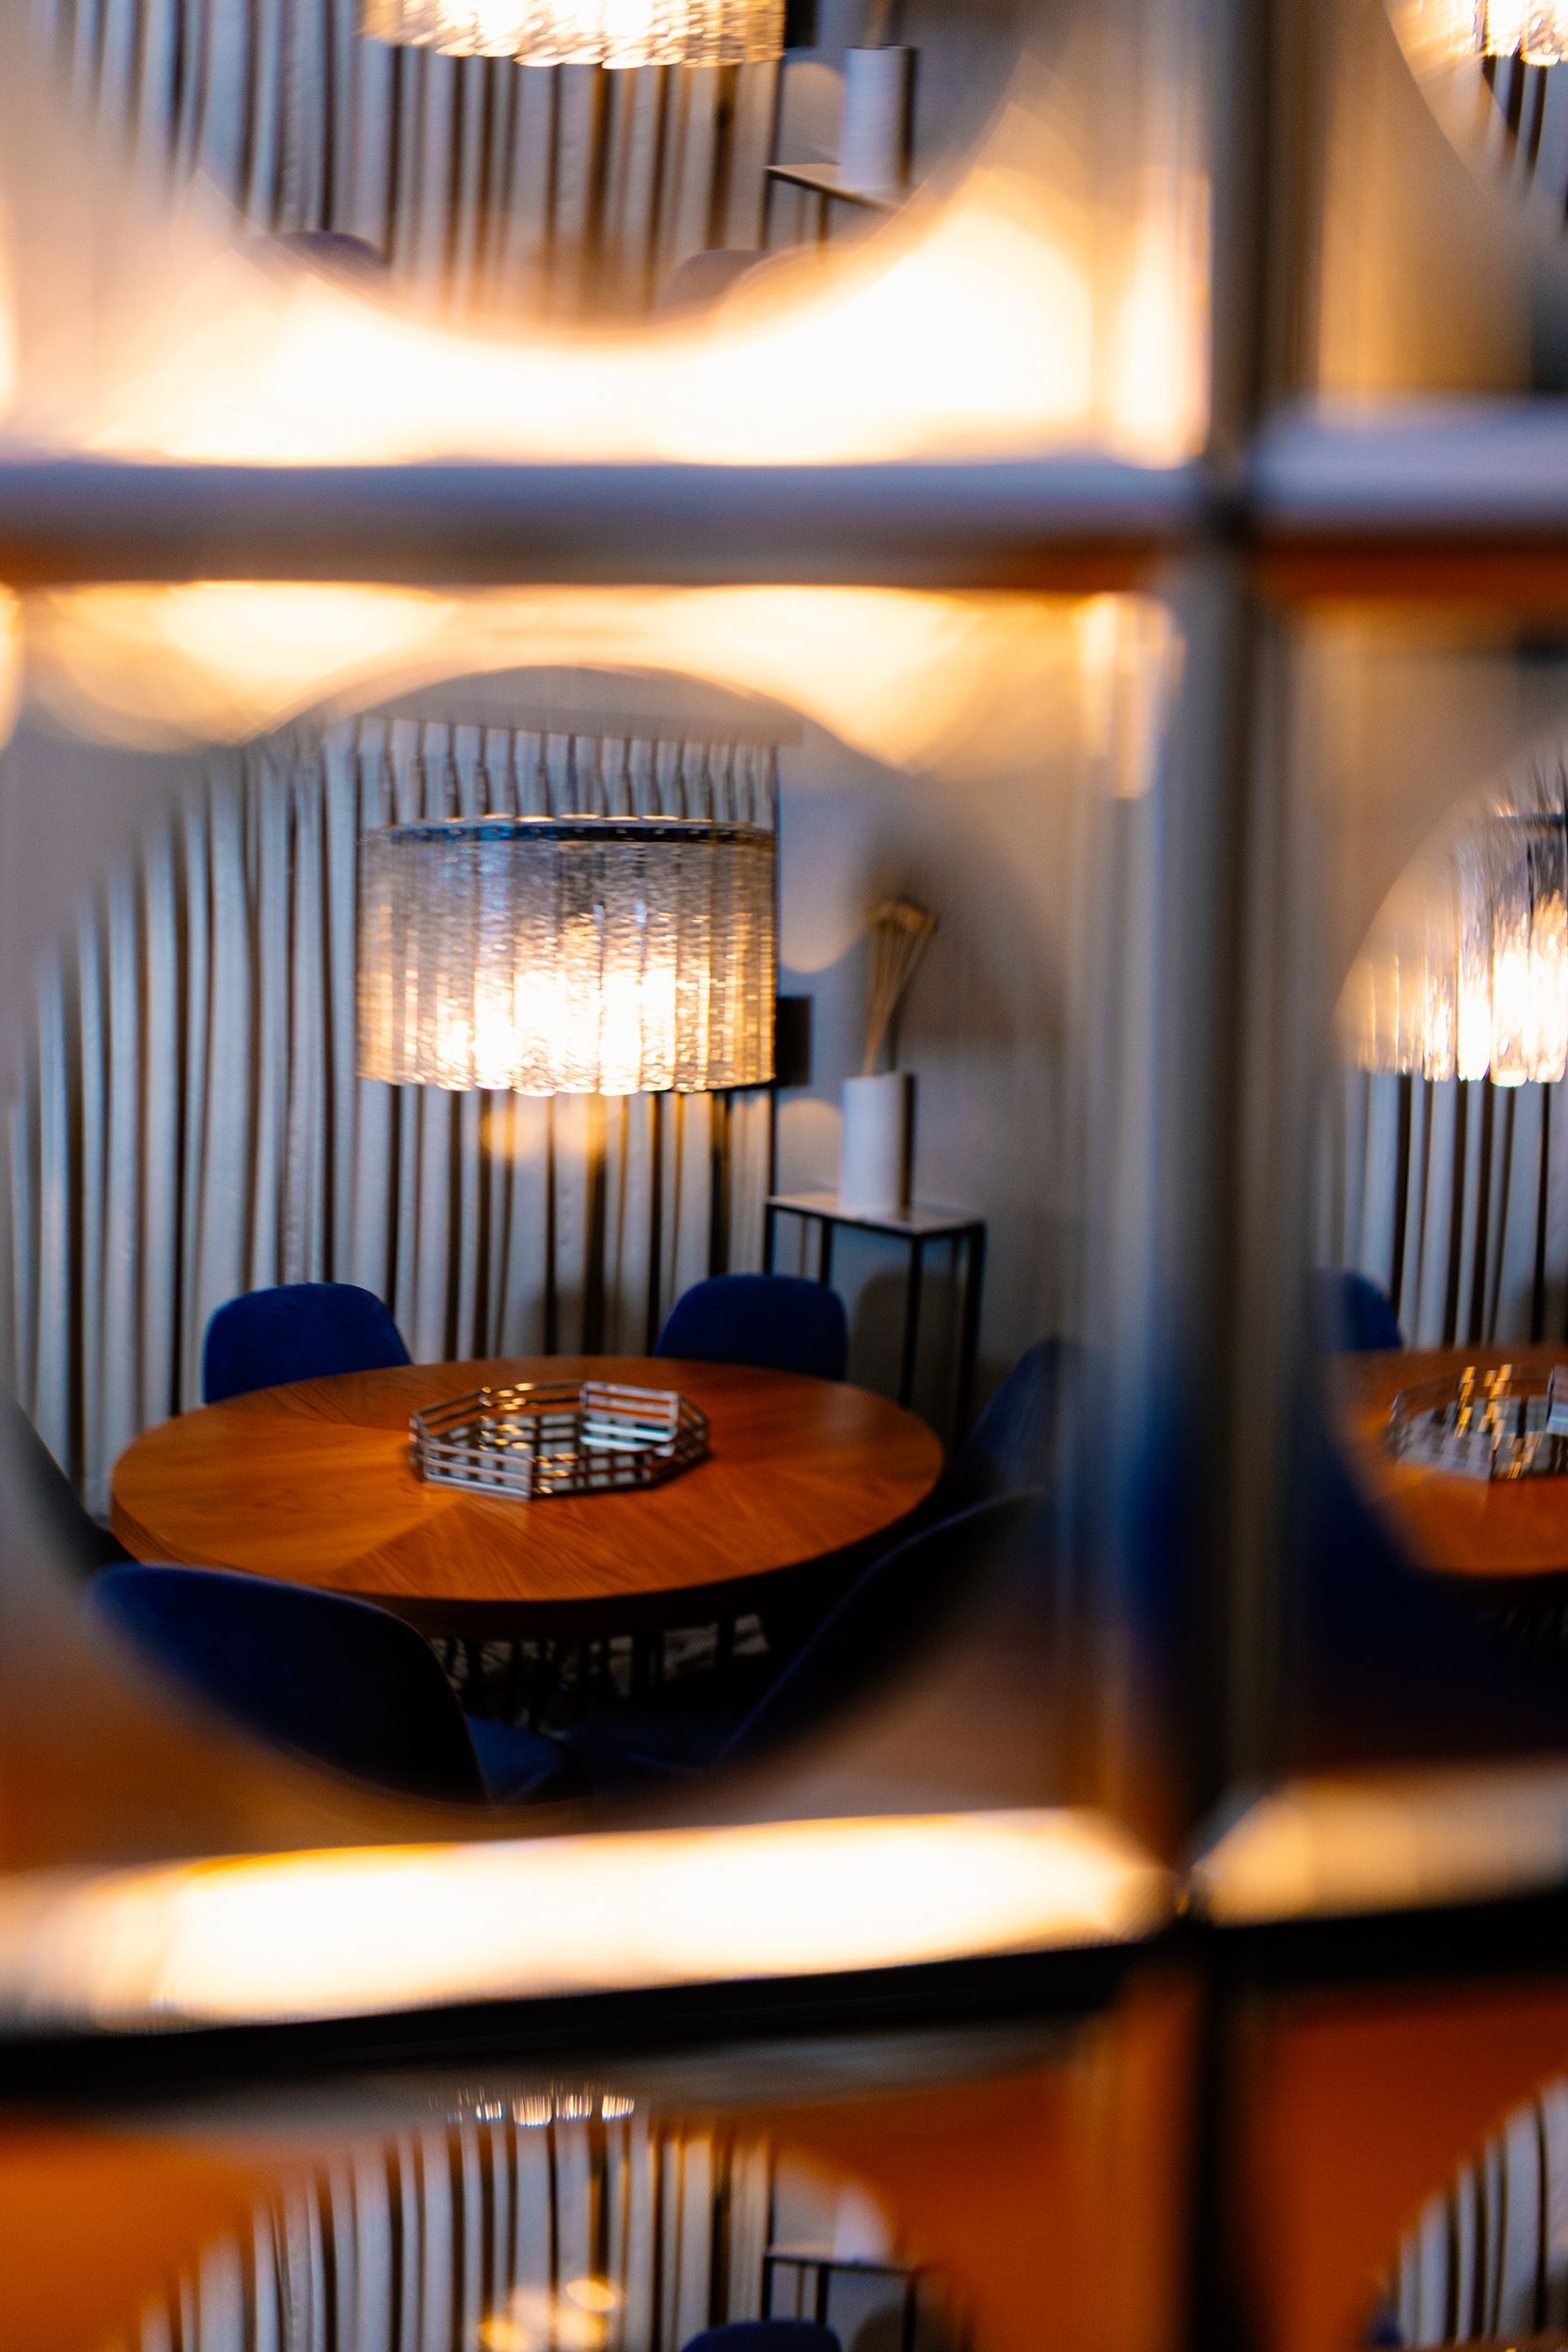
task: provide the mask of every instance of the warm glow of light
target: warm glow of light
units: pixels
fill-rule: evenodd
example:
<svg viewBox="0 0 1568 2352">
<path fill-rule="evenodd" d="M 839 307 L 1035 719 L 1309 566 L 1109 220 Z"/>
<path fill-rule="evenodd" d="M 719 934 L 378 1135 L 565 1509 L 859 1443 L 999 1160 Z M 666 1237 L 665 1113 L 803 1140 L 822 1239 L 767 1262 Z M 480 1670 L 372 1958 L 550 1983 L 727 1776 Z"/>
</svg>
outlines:
<svg viewBox="0 0 1568 2352">
<path fill-rule="evenodd" d="M 600 330 L 533 319 L 506 334 L 451 327 L 394 295 L 246 253 L 188 223 L 179 267 L 148 268 L 148 317 L 101 389 L 59 392 L 45 430 L 103 452 L 202 460 L 355 463 L 447 457 L 784 463 L 1035 452 L 1086 441 L 1161 466 L 1191 455 L 1201 442 L 1205 407 L 1206 191 L 1181 162 L 1182 115 L 1163 135 L 1174 152 L 1122 178 L 1123 157 L 1082 155 L 1061 131 L 1073 103 L 1052 73 L 1026 60 L 974 167 L 949 194 L 918 196 L 867 243 L 773 257 L 714 310 Z"/>
<path fill-rule="evenodd" d="M 1478 0 L 1480 43 L 1484 54 L 1497 56 L 1522 56 L 1526 63 L 1542 66 L 1563 62 L 1568 56 L 1568 4 L 1563 0 Z"/>
<path fill-rule="evenodd" d="M 962 596 L 867 589 L 785 588 L 476 591 L 461 596 L 376 587 L 323 589 L 288 583 L 199 583 L 178 587 L 106 586 L 33 593 L 26 601 L 30 688 L 54 716 L 78 732 L 156 746 L 238 739 L 271 728 L 330 697 L 352 707 L 446 677 L 531 665 L 673 672 L 768 698 L 818 723 L 854 748 L 891 764 L 966 776 L 1032 765 L 1040 755 L 1042 717 L 1059 713 L 1065 739 L 1079 739 L 1072 691 L 1090 694 L 1102 730 L 1118 730 L 1117 697 L 1143 675 L 1124 740 L 1134 768 L 1164 698 L 1138 669 L 1134 648 L 1174 644 L 1167 618 L 1138 599 L 1077 602 L 1025 596 Z M 1081 617 L 1092 609 L 1100 615 L 1084 637 Z"/>
<path fill-rule="evenodd" d="M 694 1091 L 766 1083 L 772 1075 L 772 1011 L 776 992 L 774 836 L 767 830 L 693 820 L 488 818 L 377 829 L 360 840 L 356 1059 L 359 1075 L 387 1082 L 532 1094 Z"/>
<path fill-rule="evenodd" d="M 484 2352 L 596 2352 L 610 2341 L 610 2318 L 619 2307 L 620 2296 L 607 2282 L 583 2279 L 570 2281 L 559 2295 L 543 2286 L 524 2284 L 513 2289 L 502 2305 L 483 2317 L 478 2326 L 478 2340 Z M 583 2301 L 583 2294 L 593 2288 L 610 2299 L 602 2302 Z"/>
<path fill-rule="evenodd" d="M 1528 65 L 1548 66 L 1568 60 L 1568 0 L 1402 0 L 1396 13 L 1404 43 L 1416 63 L 1432 66 L 1466 57 L 1489 56 L 1506 58 L 1520 55 Z"/>
<path fill-rule="evenodd" d="M 1208 1915 L 1226 1925 L 1481 1901 L 1560 1883 L 1568 1873 L 1568 1773 L 1558 1764 L 1514 1769 L 1390 1772 L 1360 1779 L 1301 1782 L 1260 1797 L 1210 1846 L 1192 1870 L 1193 1885 Z"/>
<path fill-rule="evenodd" d="M 376 305 L 336 282 L 305 277 L 283 286 L 232 256 L 214 264 L 208 301 L 166 353 L 123 389 L 88 445 L 103 451 L 208 460 L 356 463 L 483 453 L 492 457 L 757 463 L 1011 450 L 1092 427 L 1094 402 L 1092 306 L 1086 274 L 1018 215 L 1035 194 L 1006 175 L 956 201 L 917 243 L 875 270 L 862 262 L 826 292 L 786 304 L 778 289 L 749 298 L 743 286 L 711 326 L 644 326 L 635 339 L 544 330 L 513 342 L 445 330 Z M 1169 421 L 1162 420 L 1161 453 L 1174 455 Z"/>
<path fill-rule="evenodd" d="M 1418 1074 L 1431 1081 L 1489 1078 L 1498 1087 L 1558 1082 L 1568 1073 L 1568 822 L 1560 813 L 1494 812 L 1412 869 L 1392 893 L 1340 999 L 1340 1024 L 1354 1063 L 1369 1070 Z"/>
<path fill-rule="evenodd" d="M 781 54 L 784 35 L 784 0 L 360 0 L 361 35 L 397 45 L 428 47 L 449 56 L 515 58 L 532 65 L 594 64 L 613 68 L 662 65 L 721 66 L 767 61 Z"/>
<path fill-rule="evenodd" d="M 17 2021 L 189 2022 L 375 2012 L 434 2003 L 816 1974 L 1127 1940 L 1149 1932 L 1167 1915 L 1167 1877 L 1120 1828 L 1096 1816 L 1062 1810 L 894 1819 L 824 1820 L 452 1846 L 326 1851 L 10 1882 L 0 1896 L 0 2009 Z"/>
</svg>

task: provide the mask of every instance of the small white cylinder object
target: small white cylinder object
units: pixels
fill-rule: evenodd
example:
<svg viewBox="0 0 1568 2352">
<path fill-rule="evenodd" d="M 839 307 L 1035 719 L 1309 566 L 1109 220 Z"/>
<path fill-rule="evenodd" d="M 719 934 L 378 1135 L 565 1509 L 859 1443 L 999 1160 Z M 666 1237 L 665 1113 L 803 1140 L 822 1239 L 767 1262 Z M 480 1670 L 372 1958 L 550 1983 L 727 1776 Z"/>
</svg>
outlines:
<svg viewBox="0 0 1568 2352">
<path fill-rule="evenodd" d="M 846 187 L 875 193 L 895 192 L 905 187 L 907 173 L 909 105 L 913 51 L 908 47 L 849 48 L 845 56 L 845 84 L 839 160 L 840 179 Z"/>
<path fill-rule="evenodd" d="M 844 1082 L 840 1191 L 840 1208 L 859 1216 L 901 1216 L 909 1206 L 912 1089 L 912 1075 L 895 1072 L 847 1079 Z"/>
</svg>

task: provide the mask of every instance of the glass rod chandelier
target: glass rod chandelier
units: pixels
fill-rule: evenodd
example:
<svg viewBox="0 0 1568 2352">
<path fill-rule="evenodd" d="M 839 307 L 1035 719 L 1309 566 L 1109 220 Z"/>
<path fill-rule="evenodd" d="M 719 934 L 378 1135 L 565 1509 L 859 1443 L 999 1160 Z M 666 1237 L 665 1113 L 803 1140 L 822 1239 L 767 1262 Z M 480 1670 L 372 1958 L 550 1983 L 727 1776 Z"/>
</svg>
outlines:
<svg viewBox="0 0 1568 2352">
<path fill-rule="evenodd" d="M 428 47 L 450 56 L 504 57 L 536 65 L 592 64 L 616 69 L 653 65 L 733 65 L 774 60 L 784 50 L 784 0 L 361 0 L 359 29 L 364 36 L 392 44 Z"/>
<path fill-rule="evenodd" d="M 499 1089 L 527 1094 L 690 1092 L 764 1084 L 772 1076 L 776 981 L 775 835 L 767 829 L 697 819 L 492 817 L 403 825 L 365 835 L 360 844 L 358 960 L 358 1071 L 363 1077 L 457 1089 Z"/>
<path fill-rule="evenodd" d="M 1497 57 L 1520 56 L 1528 65 L 1545 66 L 1568 61 L 1568 0 L 1458 0 L 1475 48 L 1483 56 Z"/>
<path fill-rule="evenodd" d="M 1340 1022 L 1354 1062 L 1370 1071 L 1414 1073 L 1433 1080 L 1490 1078 L 1496 1086 L 1560 1082 L 1568 1073 L 1568 815 L 1546 812 L 1497 814 L 1455 842 L 1436 866 L 1425 866 L 1389 906 L 1341 999 Z"/>
</svg>

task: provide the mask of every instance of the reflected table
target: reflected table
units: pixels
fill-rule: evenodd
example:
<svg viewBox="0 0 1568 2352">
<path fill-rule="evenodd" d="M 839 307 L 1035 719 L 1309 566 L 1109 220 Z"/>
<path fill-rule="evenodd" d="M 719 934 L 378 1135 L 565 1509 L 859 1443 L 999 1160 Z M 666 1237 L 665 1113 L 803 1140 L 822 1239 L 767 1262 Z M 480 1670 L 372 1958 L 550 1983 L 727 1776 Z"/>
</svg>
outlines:
<svg viewBox="0 0 1568 2352">
<path fill-rule="evenodd" d="M 788 1571 L 888 1531 L 927 1497 L 942 1468 L 942 1449 L 928 1425 L 899 1405 L 846 1384 L 739 1366 L 662 1359 L 556 1357 L 399 1367 L 268 1388 L 193 1411 L 143 1433 L 121 1456 L 112 1477 L 112 1527 L 123 1545 L 141 1560 L 248 1571 L 375 1600 L 431 1633 L 460 1637 L 531 1635 L 542 1628 L 689 1622 L 691 1596 L 724 1613 L 759 1605 Z M 663 1486 L 616 1492 L 521 1500 L 423 1484 L 409 1463 L 411 1413 L 483 1386 L 589 1379 L 679 1391 L 709 1418 L 709 1456 Z"/>
<path fill-rule="evenodd" d="M 1458 1378 L 1468 1365 L 1485 1373 L 1511 1364 L 1518 1373 L 1545 1375 L 1555 1365 L 1568 1365 L 1568 1345 L 1386 1351 L 1337 1358 L 1331 1369 L 1341 1427 L 1360 1483 L 1391 1519 L 1418 1565 L 1436 1572 L 1498 1582 L 1568 1577 L 1568 1475 L 1485 1482 L 1393 1457 L 1384 1441 L 1390 1410 L 1400 1391 L 1429 1380 Z"/>
</svg>

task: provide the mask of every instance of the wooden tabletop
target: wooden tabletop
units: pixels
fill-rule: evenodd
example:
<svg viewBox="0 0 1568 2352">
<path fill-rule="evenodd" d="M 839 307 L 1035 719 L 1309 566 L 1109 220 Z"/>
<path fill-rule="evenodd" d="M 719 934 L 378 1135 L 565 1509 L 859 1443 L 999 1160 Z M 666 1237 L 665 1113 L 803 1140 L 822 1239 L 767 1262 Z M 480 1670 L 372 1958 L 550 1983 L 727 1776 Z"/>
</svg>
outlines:
<svg viewBox="0 0 1568 2352">
<path fill-rule="evenodd" d="M 1568 1476 L 1487 1482 L 1440 1472 L 1391 1457 L 1383 1438 L 1396 1393 L 1421 1381 L 1458 1376 L 1470 1364 L 1488 1372 L 1508 1363 L 1521 1374 L 1544 1374 L 1556 1365 L 1568 1365 L 1568 1346 L 1390 1351 L 1343 1356 L 1333 1366 L 1340 1419 L 1361 1483 L 1391 1517 L 1418 1565 L 1452 1575 L 1497 1580 L 1568 1576 Z"/>
<path fill-rule="evenodd" d="M 785 1569 L 886 1530 L 926 1498 L 942 1467 L 940 1441 L 913 1413 L 850 1385 L 744 1367 L 668 1359 L 558 1357 L 404 1367 L 289 1384 L 192 1411 L 143 1433 L 118 1461 L 112 1480 L 112 1527 L 140 1560 L 241 1569 L 375 1599 L 422 1625 L 464 1630 L 556 1604 L 598 1603 L 726 1584 Z M 482 1498 L 420 1481 L 409 1464 L 409 1415 L 439 1400 L 490 1384 L 588 1379 L 676 1389 L 709 1417 L 710 1456 L 691 1470 L 652 1489 L 530 1501 Z"/>
</svg>

